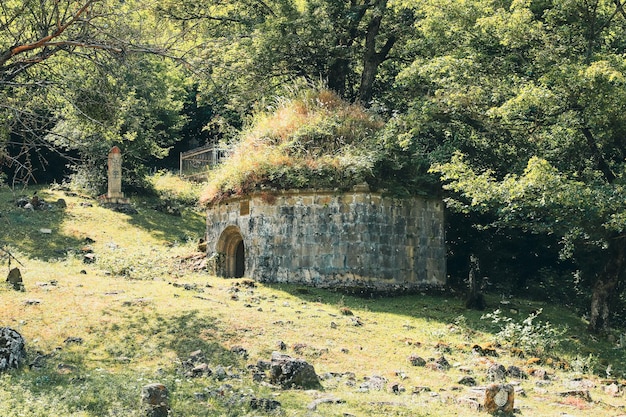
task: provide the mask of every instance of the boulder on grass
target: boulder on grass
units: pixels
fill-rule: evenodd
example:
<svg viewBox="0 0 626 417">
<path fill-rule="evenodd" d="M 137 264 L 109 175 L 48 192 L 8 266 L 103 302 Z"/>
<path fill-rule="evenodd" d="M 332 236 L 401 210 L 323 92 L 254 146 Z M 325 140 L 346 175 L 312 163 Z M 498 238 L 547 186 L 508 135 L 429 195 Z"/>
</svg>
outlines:
<svg viewBox="0 0 626 417">
<path fill-rule="evenodd" d="M 13 368 L 18 368 L 26 360 L 25 339 L 16 331 L 7 327 L 0 327 L 0 372 Z"/>
<path fill-rule="evenodd" d="M 169 390 L 162 384 L 158 383 L 154 383 L 144 386 L 142 389 L 141 398 L 144 411 L 146 417 L 167 417 L 170 415 L 169 398 Z"/>
<path fill-rule="evenodd" d="M 308 389 L 317 389 L 321 387 L 318 375 L 316 374 L 313 366 L 301 359 L 296 359 L 278 352 L 272 352 L 270 368 L 270 383 L 278 385 L 285 389 L 293 388 Z"/>
</svg>

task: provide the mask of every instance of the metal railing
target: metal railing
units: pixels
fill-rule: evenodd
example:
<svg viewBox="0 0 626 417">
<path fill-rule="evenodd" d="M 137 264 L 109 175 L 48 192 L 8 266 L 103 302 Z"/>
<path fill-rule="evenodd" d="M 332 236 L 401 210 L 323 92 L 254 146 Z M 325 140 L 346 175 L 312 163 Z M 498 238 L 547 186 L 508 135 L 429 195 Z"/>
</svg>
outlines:
<svg viewBox="0 0 626 417">
<path fill-rule="evenodd" d="M 180 153 L 180 177 L 191 177 L 200 175 L 204 173 L 208 170 L 214 168 L 222 159 L 228 155 L 229 151 L 225 146 L 212 144 Z"/>
</svg>

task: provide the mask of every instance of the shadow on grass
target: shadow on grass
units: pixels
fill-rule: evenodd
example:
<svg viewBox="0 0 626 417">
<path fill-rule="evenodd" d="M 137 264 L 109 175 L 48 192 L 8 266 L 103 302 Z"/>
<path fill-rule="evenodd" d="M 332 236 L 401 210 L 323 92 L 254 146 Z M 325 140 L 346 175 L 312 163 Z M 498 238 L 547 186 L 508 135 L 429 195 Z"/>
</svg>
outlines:
<svg viewBox="0 0 626 417">
<path fill-rule="evenodd" d="M 555 363 L 560 363 L 563 358 L 595 362 L 595 373 L 601 376 L 607 376 L 606 370 L 612 371 L 614 376 L 619 375 L 626 379 L 626 348 L 616 349 L 615 343 L 588 333 L 584 322 L 578 315 L 564 307 L 552 303 L 520 299 L 510 300 L 511 304 L 501 305 L 499 295 L 486 295 L 487 307 L 484 311 L 469 310 L 465 308 L 463 299 L 457 295 L 443 292 L 431 293 L 420 293 L 390 296 L 354 296 L 337 291 L 286 284 L 266 284 L 267 286 L 287 293 L 309 303 L 321 303 L 339 310 L 343 307 L 356 311 L 364 311 L 390 314 L 412 318 L 438 322 L 447 326 L 457 326 L 460 317 L 463 325 L 472 332 L 481 332 L 492 338 L 503 329 L 505 322 L 494 323 L 490 320 L 481 318 L 486 314 L 501 309 L 501 316 L 511 317 L 514 323 L 522 323 L 530 314 L 541 310 L 542 312 L 533 323 L 537 324 L 549 322 L 556 327 L 564 327 L 566 331 L 558 347 L 545 352 L 542 356 L 553 359 Z M 527 353 L 526 359 L 533 356 Z"/>
<path fill-rule="evenodd" d="M 42 187 L 30 187 L 22 192 L 14 193 L 4 187 L 0 193 L 0 245 L 5 245 L 9 248 L 13 248 L 22 254 L 34 258 L 46 261 L 65 257 L 69 250 L 77 250 L 86 242 L 78 238 L 57 233 L 67 214 L 66 209 L 56 203 L 56 199 Z M 36 191 L 38 198 L 48 203 L 45 209 L 39 210 L 30 210 L 16 206 L 16 200 L 22 197 L 30 199 Z M 5 254 L 0 254 L 0 258 Z"/>
<path fill-rule="evenodd" d="M 127 358 L 132 362 L 137 358 L 160 358 L 164 351 L 173 351 L 180 361 L 188 360 L 191 352 L 200 350 L 208 362 L 215 365 L 219 364 L 225 366 L 237 365 L 241 357 L 224 347 L 218 338 L 219 332 L 214 318 L 201 314 L 195 310 L 190 311 L 174 316 L 165 316 L 155 311 L 145 310 L 141 307 L 122 307 L 110 313 L 117 317 L 121 315 L 127 317 L 123 323 L 113 324 L 100 331 L 100 337 L 97 342 L 99 346 L 103 346 L 110 359 Z"/>
<path fill-rule="evenodd" d="M 201 410 L 204 415 L 226 415 L 221 413 L 206 414 L 209 409 L 188 393 L 184 394 L 185 386 L 189 385 L 196 390 L 221 382 L 210 379 L 190 379 L 183 375 L 187 370 L 182 363 L 189 358 L 191 352 L 201 350 L 206 361 L 211 366 L 242 366 L 242 357 L 223 346 L 217 337 L 219 333 L 214 319 L 193 311 L 173 316 L 165 316 L 154 310 L 147 310 L 143 307 L 133 306 L 116 308 L 108 311 L 116 316 L 125 312 L 123 321 L 106 325 L 84 336 L 84 342 L 67 344 L 47 355 L 43 367 L 11 371 L 5 379 L 0 381 L 0 394 L 3 389 L 15 390 L 15 395 L 24 397 L 15 404 L 14 410 L 27 410 L 34 397 L 42 410 L 29 409 L 42 412 L 28 415 L 70 415 L 87 411 L 89 416 L 109 416 L 113 415 L 140 416 L 140 394 L 143 385 L 155 380 L 165 383 L 175 396 L 180 396 L 176 407 Z M 29 352 L 29 362 L 38 355 L 34 352 Z M 173 360 L 167 351 L 176 354 L 179 360 Z M 177 394 L 178 389 L 184 390 L 182 394 Z"/>
<path fill-rule="evenodd" d="M 189 209 L 183 209 L 180 216 L 165 213 L 156 209 L 155 207 L 162 206 L 163 202 L 157 198 L 147 198 L 143 199 L 135 199 L 135 205 L 139 213 L 131 215 L 129 223 L 145 230 L 157 238 L 172 242 L 181 241 L 197 240 L 205 235 L 206 229 L 206 219 L 204 215 L 199 212 Z"/>
</svg>

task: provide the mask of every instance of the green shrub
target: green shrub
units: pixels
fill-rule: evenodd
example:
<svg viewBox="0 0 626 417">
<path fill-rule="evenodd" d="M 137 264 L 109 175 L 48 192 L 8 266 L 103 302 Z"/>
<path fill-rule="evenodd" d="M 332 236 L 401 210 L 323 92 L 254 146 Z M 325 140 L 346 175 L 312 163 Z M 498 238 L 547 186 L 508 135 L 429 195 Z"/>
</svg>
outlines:
<svg viewBox="0 0 626 417">
<path fill-rule="evenodd" d="M 552 349 L 556 348 L 563 340 L 563 336 L 568 329 L 564 327 L 555 327 L 549 322 L 535 322 L 535 320 L 542 312 L 542 308 L 536 311 L 531 313 L 521 322 L 515 322 L 512 318 L 502 316 L 499 309 L 480 317 L 483 319 L 489 319 L 494 323 L 500 325 L 500 331 L 495 335 L 497 343 L 506 344 L 520 349 L 526 353 L 536 355 L 542 355 Z"/>
</svg>

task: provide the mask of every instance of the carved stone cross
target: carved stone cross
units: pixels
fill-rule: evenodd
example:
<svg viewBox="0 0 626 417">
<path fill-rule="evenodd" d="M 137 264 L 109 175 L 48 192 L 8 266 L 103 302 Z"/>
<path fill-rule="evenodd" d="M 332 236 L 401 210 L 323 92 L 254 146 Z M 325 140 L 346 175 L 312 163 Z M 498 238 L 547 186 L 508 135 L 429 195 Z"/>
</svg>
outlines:
<svg viewBox="0 0 626 417">
<path fill-rule="evenodd" d="M 124 195 L 122 192 L 122 157 L 120 149 L 115 145 L 110 151 L 108 157 L 108 187 L 107 198 L 112 199 L 123 199 Z"/>
</svg>

